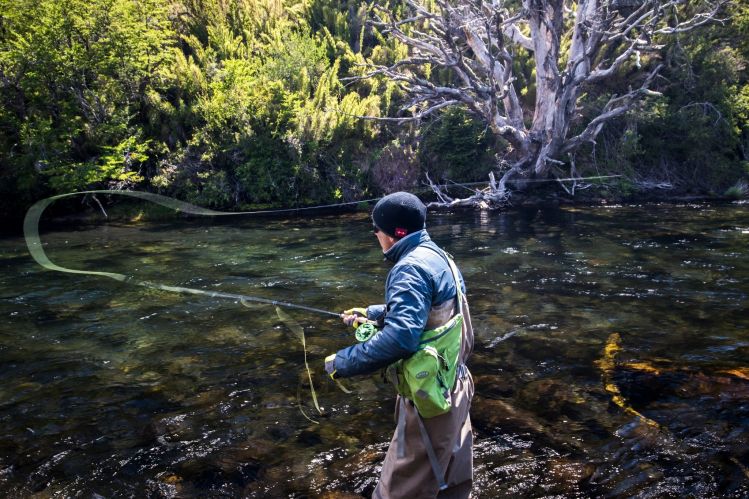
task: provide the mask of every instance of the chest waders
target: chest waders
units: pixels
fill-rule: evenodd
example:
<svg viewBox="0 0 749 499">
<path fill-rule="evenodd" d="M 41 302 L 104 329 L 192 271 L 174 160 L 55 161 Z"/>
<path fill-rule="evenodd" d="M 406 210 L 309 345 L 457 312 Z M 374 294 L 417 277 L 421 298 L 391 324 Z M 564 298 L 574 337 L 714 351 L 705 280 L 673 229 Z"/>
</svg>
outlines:
<svg viewBox="0 0 749 499">
<path fill-rule="evenodd" d="M 398 446 L 397 450 L 399 459 L 405 457 L 406 399 L 412 402 L 418 413 L 417 421 L 425 450 L 440 490 L 446 490 L 445 473 L 441 468 L 422 418 L 431 418 L 448 413 L 452 409 L 453 391 L 459 371 L 464 372 L 465 368 L 460 357 L 464 317 L 462 313 L 463 295 L 457 269 L 453 261 L 446 253 L 429 248 L 441 255 L 448 263 L 455 282 L 457 297 L 457 314 L 442 326 L 423 332 L 420 339 L 419 348 L 411 357 L 397 361 L 387 368 L 386 375 L 393 383 L 398 393 L 401 397 L 396 431 Z"/>
</svg>

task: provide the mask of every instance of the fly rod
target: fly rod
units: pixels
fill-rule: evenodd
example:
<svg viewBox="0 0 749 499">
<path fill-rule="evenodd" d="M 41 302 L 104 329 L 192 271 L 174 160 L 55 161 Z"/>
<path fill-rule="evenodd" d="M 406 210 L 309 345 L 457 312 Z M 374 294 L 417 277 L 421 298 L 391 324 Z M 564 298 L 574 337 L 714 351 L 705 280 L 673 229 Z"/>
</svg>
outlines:
<svg viewBox="0 0 749 499">
<path fill-rule="evenodd" d="M 29 251 L 33 259 L 40 265 L 46 269 L 65 273 L 106 277 L 118 281 L 149 288 L 178 293 L 208 296 L 215 298 L 237 300 L 243 303 L 248 302 L 253 302 L 302 310 L 330 316 L 341 317 L 339 313 L 299 304 L 283 301 L 241 294 L 230 293 L 167 285 L 144 280 L 139 280 L 131 276 L 112 272 L 72 269 L 60 266 L 51 261 L 43 249 L 39 233 L 39 223 L 44 210 L 56 200 L 82 194 L 112 194 L 140 198 L 178 211 L 195 215 L 210 216 L 218 216 L 250 214 L 254 212 L 223 212 L 207 209 L 164 196 L 151 193 L 132 191 L 103 191 L 99 190 L 64 194 L 40 200 L 29 208 L 24 220 L 24 236 Z"/>
</svg>

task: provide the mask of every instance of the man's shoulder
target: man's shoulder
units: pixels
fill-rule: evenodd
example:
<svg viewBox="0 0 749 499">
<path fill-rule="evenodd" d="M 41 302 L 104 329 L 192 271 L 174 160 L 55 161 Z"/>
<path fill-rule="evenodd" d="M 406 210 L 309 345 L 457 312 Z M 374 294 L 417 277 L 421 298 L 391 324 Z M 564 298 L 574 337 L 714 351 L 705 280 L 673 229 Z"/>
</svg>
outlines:
<svg viewBox="0 0 749 499">
<path fill-rule="evenodd" d="M 417 246 L 394 265 L 393 271 L 401 271 L 406 268 L 411 267 L 421 270 L 429 274 L 433 274 L 437 270 L 446 265 L 444 259 L 442 250 L 437 245 L 430 241 L 428 241 Z"/>
<path fill-rule="evenodd" d="M 412 252 L 412 254 L 418 252 L 417 255 L 423 258 L 435 258 L 439 260 L 444 260 L 444 252 L 432 239 L 427 241 L 423 242 L 415 248 Z"/>
</svg>

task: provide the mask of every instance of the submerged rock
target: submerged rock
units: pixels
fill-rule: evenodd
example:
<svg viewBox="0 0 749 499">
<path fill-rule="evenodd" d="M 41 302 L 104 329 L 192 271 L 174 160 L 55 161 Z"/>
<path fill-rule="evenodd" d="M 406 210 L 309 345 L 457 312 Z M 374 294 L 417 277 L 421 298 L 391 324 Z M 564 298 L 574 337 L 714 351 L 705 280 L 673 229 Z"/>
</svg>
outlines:
<svg viewBox="0 0 749 499">
<path fill-rule="evenodd" d="M 226 390 L 219 388 L 211 389 L 200 392 L 190 397 L 183 398 L 182 404 L 187 407 L 193 407 L 195 406 L 200 407 L 216 405 L 226 399 Z"/>
<path fill-rule="evenodd" d="M 506 377 L 491 375 L 473 375 L 474 381 L 476 387 L 476 391 L 480 391 L 482 395 L 494 398 L 511 396 L 515 391 L 515 383 L 510 381 Z"/>
<path fill-rule="evenodd" d="M 365 497 L 358 494 L 342 491 L 337 491 L 325 491 L 318 495 L 319 499 L 357 499 Z"/>
<path fill-rule="evenodd" d="M 260 403 L 260 406 L 265 409 L 288 409 L 293 408 L 296 404 L 295 398 L 281 393 L 269 393 L 265 395 Z"/>
<path fill-rule="evenodd" d="M 149 438 L 157 440 L 161 443 L 169 445 L 174 442 L 187 439 L 192 435 L 194 420 L 190 418 L 188 414 L 183 413 L 181 414 L 174 414 L 154 419 L 147 425 L 143 429 L 142 434 L 144 438 Z"/>
<path fill-rule="evenodd" d="M 178 497 L 183 491 L 181 482 L 171 483 L 159 479 L 159 481 L 149 480 L 146 483 L 146 488 L 145 492 L 148 497 L 163 498 L 171 498 Z M 170 475 L 166 478 L 172 477 L 176 477 L 176 475 Z"/>
<path fill-rule="evenodd" d="M 241 443 L 229 449 L 222 451 L 228 454 L 232 460 L 239 462 L 255 461 L 262 462 L 275 458 L 278 450 L 278 445 L 271 440 L 263 437 L 257 437 L 248 439 Z"/>
<path fill-rule="evenodd" d="M 571 493 L 578 489 L 580 485 L 589 480 L 597 468 L 591 463 L 576 461 L 563 457 L 551 458 L 548 464 L 548 472 L 553 482 L 559 486 L 560 491 Z"/>
<path fill-rule="evenodd" d="M 343 432 L 341 430 L 338 426 L 331 424 L 323 424 L 319 431 L 319 436 L 326 445 L 334 445 L 336 444 L 347 449 L 356 449 L 359 447 L 360 441 L 357 437 Z"/>
<path fill-rule="evenodd" d="M 385 451 L 380 448 L 371 446 L 350 456 L 346 459 L 339 459 L 333 462 L 331 466 L 332 471 L 343 476 L 354 471 L 359 471 L 365 469 L 370 469 L 384 459 L 385 455 Z"/>
<path fill-rule="evenodd" d="M 522 389 L 519 396 L 526 404 L 536 407 L 540 409 L 541 414 L 555 419 L 559 416 L 570 412 L 578 405 L 584 404 L 587 401 L 579 394 L 575 390 L 572 384 L 560 379 L 543 378 L 526 384 Z"/>
<path fill-rule="evenodd" d="M 232 343 L 237 344 L 242 343 L 246 340 L 247 336 L 240 327 L 233 325 L 226 325 L 215 329 L 205 336 L 205 340 L 217 343 Z"/>
<path fill-rule="evenodd" d="M 202 370 L 202 362 L 200 358 L 196 356 L 184 356 L 180 357 L 172 358 L 167 370 L 171 374 L 179 374 L 189 376 L 196 378 L 200 378 Z"/>
<path fill-rule="evenodd" d="M 471 410 L 471 417 L 474 427 L 489 433 L 493 433 L 497 431 L 507 432 L 511 429 L 529 430 L 541 434 L 546 432 L 544 425 L 539 421 L 535 415 L 527 411 L 513 407 L 509 403 L 502 400 L 487 398 L 476 395 L 473 399 Z"/>
</svg>

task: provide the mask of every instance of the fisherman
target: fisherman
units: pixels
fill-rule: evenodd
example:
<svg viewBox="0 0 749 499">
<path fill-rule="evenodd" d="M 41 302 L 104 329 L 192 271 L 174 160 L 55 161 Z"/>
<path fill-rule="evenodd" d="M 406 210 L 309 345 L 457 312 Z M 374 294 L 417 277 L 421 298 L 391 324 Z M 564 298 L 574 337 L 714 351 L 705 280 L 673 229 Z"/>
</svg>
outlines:
<svg viewBox="0 0 749 499">
<path fill-rule="evenodd" d="M 395 264 L 387 276 L 385 291 L 386 304 L 348 310 L 341 315 L 345 324 L 355 326 L 365 322 L 375 322 L 379 330 L 366 341 L 341 350 L 326 358 L 325 369 L 332 378 L 343 378 L 372 372 L 385 367 L 397 387 L 396 416 L 397 426 L 383 464 L 380 479 L 373 493 L 374 498 L 469 497 L 473 481 L 472 432 L 469 411 L 474 389 L 472 378 L 465 363 L 473 348 L 473 333 L 463 279 L 450 257 L 431 240 L 425 228 L 426 207 L 415 195 L 404 192 L 397 192 L 384 197 L 376 205 L 372 214 L 374 232 L 386 258 Z M 417 358 L 429 360 L 432 354 L 442 370 L 435 379 L 420 362 L 410 384 L 405 373 Z M 432 379 L 432 385 L 412 386 Z M 428 404 L 433 398 L 441 409 Z"/>
</svg>

